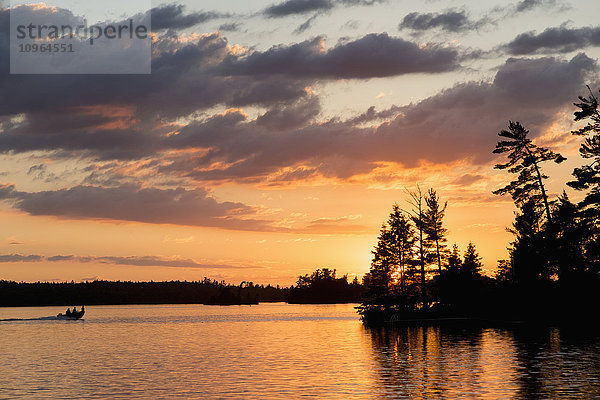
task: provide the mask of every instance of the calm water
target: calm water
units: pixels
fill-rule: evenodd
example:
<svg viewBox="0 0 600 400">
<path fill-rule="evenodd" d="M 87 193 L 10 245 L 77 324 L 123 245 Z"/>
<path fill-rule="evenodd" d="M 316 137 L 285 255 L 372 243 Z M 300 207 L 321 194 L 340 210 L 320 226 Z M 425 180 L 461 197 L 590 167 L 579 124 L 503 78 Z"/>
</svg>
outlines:
<svg viewBox="0 0 600 400">
<path fill-rule="evenodd" d="M 435 327 L 368 330 L 362 327 L 351 305 L 306 305 L 262 304 L 258 306 L 236 306 L 230 307 L 187 305 L 148 306 L 89 306 L 84 321 L 32 320 L 5 321 L 12 318 L 36 318 L 55 315 L 63 308 L 0 308 L 0 398 L 129 398 L 284 399 L 305 397 L 321 399 L 454 398 L 600 398 L 600 335 L 573 329 L 543 328 L 533 331 L 522 328 L 502 329 L 467 327 Z"/>
</svg>

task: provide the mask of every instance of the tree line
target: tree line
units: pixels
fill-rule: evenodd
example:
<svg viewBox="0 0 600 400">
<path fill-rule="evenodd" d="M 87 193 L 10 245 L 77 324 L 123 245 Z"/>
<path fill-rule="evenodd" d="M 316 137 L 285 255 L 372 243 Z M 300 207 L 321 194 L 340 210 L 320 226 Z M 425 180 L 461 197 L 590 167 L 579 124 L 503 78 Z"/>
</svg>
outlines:
<svg viewBox="0 0 600 400">
<path fill-rule="evenodd" d="M 359 311 L 365 323 L 375 323 L 397 318 L 417 318 L 426 315 L 452 316 L 463 315 L 497 318 L 514 318 L 525 319 L 554 317 L 587 318 L 599 303 L 600 275 L 600 117 L 597 98 L 589 88 L 589 96 L 579 98 L 574 120 L 588 122 L 583 128 L 570 132 L 583 138 L 579 151 L 586 164 L 573 170 L 573 179 L 566 185 L 582 193 L 582 200 L 571 202 L 565 190 L 553 199 L 546 186 L 547 177 L 542 168 L 547 163 L 560 164 L 566 160 L 562 155 L 537 145 L 528 135 L 529 131 L 519 122 L 509 122 L 508 129 L 499 133 L 500 139 L 492 153 L 505 156 L 504 161 L 495 165 L 495 169 L 507 171 L 512 178 L 506 185 L 493 192 L 498 195 L 510 195 L 516 207 L 515 219 L 509 230 L 515 237 L 508 247 L 509 259 L 498 261 L 498 268 L 494 278 L 482 275 L 482 262 L 474 244 L 470 242 L 462 255 L 456 244 L 450 251 L 447 246 L 447 231 L 443 225 L 448 202 L 442 202 L 434 188 L 423 193 L 419 187 L 408 193 L 408 210 L 395 203 L 386 222 L 382 225 L 369 272 L 364 277 L 365 292 Z"/>
<path fill-rule="evenodd" d="M 286 287 L 258 284 L 244 281 L 237 285 L 205 278 L 200 281 L 139 282 L 98 280 L 89 282 L 15 282 L 0 280 L 0 307 L 27 306 L 111 305 L 130 304 L 185 304 L 230 305 L 257 304 L 261 302 L 284 302 L 300 304 L 355 303 L 360 301 L 363 291 L 363 287 L 356 277 L 352 281 L 348 281 L 348 275 L 337 277 L 335 269 L 323 268 L 308 274 L 299 276 L 295 286 Z"/>
<path fill-rule="evenodd" d="M 44 306 L 143 304 L 208 304 L 213 305 L 256 304 L 260 302 L 273 302 L 284 301 L 287 288 L 276 287 L 269 285 L 258 285 L 251 282 L 243 282 L 239 285 L 228 284 L 223 281 L 218 281 L 205 278 L 201 281 L 137 282 L 107 281 L 79 282 L 63 282 L 59 283 L 47 282 L 24 283 L 20 282 L 0 281 L 0 306 Z"/>
<path fill-rule="evenodd" d="M 288 303 L 309 304 L 345 303 L 355 303 L 360 302 L 363 292 L 363 287 L 356 276 L 350 283 L 347 274 L 337 278 L 335 269 L 324 268 L 322 269 L 317 269 L 309 275 L 309 274 L 299 276 L 295 286 L 292 286 L 286 293 L 286 300 Z"/>
</svg>

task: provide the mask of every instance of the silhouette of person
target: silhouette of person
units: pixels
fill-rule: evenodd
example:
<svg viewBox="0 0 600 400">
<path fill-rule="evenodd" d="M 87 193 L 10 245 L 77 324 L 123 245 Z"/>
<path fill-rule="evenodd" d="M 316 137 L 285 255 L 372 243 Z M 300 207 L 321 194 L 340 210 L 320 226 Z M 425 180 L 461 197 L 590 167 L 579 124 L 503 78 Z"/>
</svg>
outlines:
<svg viewBox="0 0 600 400">
<path fill-rule="evenodd" d="M 85 310 L 84 306 L 82 304 L 81 308 L 81 312 L 84 312 Z"/>
<path fill-rule="evenodd" d="M 71 315 L 71 311 L 70 308 L 67 308 L 66 312 L 65 313 L 66 316 L 70 316 Z"/>
<path fill-rule="evenodd" d="M 75 306 L 74 307 L 72 313 L 72 314 L 76 314 L 77 312 L 77 310 Z"/>
</svg>

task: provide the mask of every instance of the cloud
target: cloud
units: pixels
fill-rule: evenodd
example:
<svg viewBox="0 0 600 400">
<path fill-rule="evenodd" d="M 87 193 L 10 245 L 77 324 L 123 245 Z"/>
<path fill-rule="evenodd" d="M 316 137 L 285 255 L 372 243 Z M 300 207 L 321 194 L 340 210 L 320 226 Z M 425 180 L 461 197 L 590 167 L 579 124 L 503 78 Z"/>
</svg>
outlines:
<svg viewBox="0 0 600 400">
<path fill-rule="evenodd" d="M 77 258 L 73 255 L 55 255 L 57 256 L 46 257 L 46 260 L 50 262 L 54 262 L 71 261 L 75 260 Z"/>
<path fill-rule="evenodd" d="M 310 222 L 304 230 L 307 233 L 326 233 L 334 231 L 341 233 L 347 232 L 355 234 L 360 233 L 368 233 L 372 232 L 372 227 L 354 223 L 356 220 L 360 218 L 360 216 L 343 216 L 345 217 L 333 218 L 321 218 Z"/>
<path fill-rule="evenodd" d="M 227 14 L 222 14 L 214 11 L 196 12 L 185 14 L 183 13 L 186 6 L 179 4 L 171 4 L 167 5 L 163 5 L 151 9 L 151 16 L 152 20 L 151 24 L 153 32 L 168 29 L 184 29 L 212 20 L 231 16 Z"/>
<path fill-rule="evenodd" d="M 8 244 L 11 245 L 20 245 L 25 244 L 25 243 L 19 240 L 14 237 L 11 237 L 7 239 Z"/>
<path fill-rule="evenodd" d="M 366 79 L 370 78 L 396 76 L 413 73 L 436 73 L 452 71 L 458 69 L 460 56 L 456 49 L 433 44 L 423 47 L 401 38 L 390 37 L 386 32 L 379 34 L 370 34 L 351 42 L 341 43 L 326 51 L 324 49 L 324 37 L 319 37 L 289 46 L 276 46 L 264 52 L 255 52 L 243 58 L 231 60 L 224 67 L 224 71 L 234 76 L 241 75 L 263 76 L 273 74 L 301 78 L 336 79 Z"/>
<path fill-rule="evenodd" d="M 361 115 L 344 121 L 335 119 L 323 122 L 314 122 L 296 128 L 271 132 L 255 120 L 249 120 L 239 111 L 188 124 L 180 130 L 179 134 L 168 138 L 173 148 L 211 148 L 200 156 L 176 155 L 160 170 L 165 173 L 180 174 L 199 181 L 278 181 L 282 177 L 304 179 L 317 176 L 344 179 L 371 173 L 389 163 L 394 163 L 410 168 L 419 166 L 423 162 L 438 164 L 448 164 L 465 160 L 477 164 L 490 162 L 497 132 L 504 128 L 508 120 L 521 120 L 534 134 L 539 134 L 554 122 L 557 112 L 568 106 L 598 69 L 596 62 L 581 53 L 568 61 L 549 57 L 535 59 L 511 58 L 499 67 L 492 82 L 470 82 L 458 84 L 418 103 L 377 112 L 372 108 Z M 365 123 L 380 118 L 388 118 L 377 126 L 361 126 Z"/>
<path fill-rule="evenodd" d="M 266 17 L 275 18 L 285 17 L 295 15 L 300 15 L 315 12 L 319 14 L 330 10 L 339 6 L 367 6 L 383 2 L 385 0 L 287 0 L 280 3 L 272 5 L 263 10 L 262 14 Z"/>
<path fill-rule="evenodd" d="M 408 29 L 415 31 L 425 31 L 433 29 L 439 29 L 450 32 L 461 32 L 476 29 L 490 22 L 487 18 L 476 21 L 471 20 L 468 14 L 465 10 L 457 10 L 451 9 L 440 13 L 424 13 L 414 12 L 405 16 L 399 26 L 399 30 Z"/>
<path fill-rule="evenodd" d="M 43 260 L 43 257 L 39 255 L 30 255 L 10 254 L 6 254 L 4 255 L 0 255 L 0 263 L 4 263 L 27 262 L 39 262 Z"/>
<path fill-rule="evenodd" d="M 166 258 L 155 256 L 129 256 L 125 257 L 115 256 L 103 256 L 99 257 L 79 257 L 78 262 L 90 262 L 112 264 L 118 265 L 139 266 L 166 267 L 185 268 L 219 269 L 242 269 L 247 267 L 226 264 L 214 263 L 200 263 L 192 259 L 170 258 Z"/>
<path fill-rule="evenodd" d="M 478 174 L 464 174 L 458 178 L 453 181 L 452 184 L 459 186 L 469 186 L 476 182 L 478 182 L 486 178 L 484 175 Z"/>
<path fill-rule="evenodd" d="M 329 0 L 288 0 L 281 3 L 267 7 L 263 12 L 264 15 L 270 17 L 281 17 L 298 14 L 303 14 L 316 11 L 324 11 L 332 9 L 335 6 L 333 1 Z"/>
<path fill-rule="evenodd" d="M 499 67 L 490 82 L 463 82 L 415 103 L 378 110 L 373 107 L 347 119 L 322 115 L 321 99 L 311 88 L 326 80 L 366 79 L 416 73 L 440 73 L 459 69 L 462 56 L 456 48 L 430 44 L 424 46 L 382 33 L 344 40 L 327 49 L 323 37 L 258 51 L 232 45 L 219 33 L 185 36 L 169 31 L 155 41 L 152 76 L 105 76 L 20 76 L 0 74 L 0 85 L 10 96 L 0 96 L 1 130 L 0 153 L 18 153 L 40 150 L 54 157 L 75 158 L 104 165 L 95 170 L 91 165 L 86 184 L 53 191 L 26 193 L 3 186 L 0 195 L 12 201 L 18 209 L 36 215 L 54 215 L 65 218 L 94 218 L 260 230 L 273 229 L 271 221 L 257 220 L 258 210 L 240 203 L 218 202 L 204 189 L 183 189 L 179 187 L 202 186 L 230 182 L 272 185 L 286 184 L 300 180 L 335 179 L 342 180 L 367 179 L 370 173 L 384 175 L 393 167 L 415 168 L 423 163 L 448 164 L 466 160 L 476 164 L 489 162 L 497 133 L 509 119 L 522 121 L 534 134 L 556 120 L 556 113 L 572 101 L 598 70 L 595 62 L 582 53 L 567 61 L 557 58 L 511 58 Z M 140 178 L 163 180 L 161 189 L 152 187 L 154 180 L 143 189 L 137 185 Z M 110 199 L 121 199 L 124 206 L 118 208 Z M 41 172 L 36 165 L 30 176 Z"/>
<path fill-rule="evenodd" d="M 224 263 L 203 263 L 190 259 L 185 259 L 177 257 L 143 256 L 87 256 L 65 255 L 47 256 L 33 255 L 7 254 L 5 255 L 0 255 L 0 263 L 31 262 L 66 262 L 89 263 L 97 263 L 130 266 L 165 267 L 176 268 L 222 269 L 231 269 L 262 268 L 259 266 L 247 266 Z M 82 280 L 94 280 L 97 278 L 88 278 Z"/>
<path fill-rule="evenodd" d="M 242 24 L 238 22 L 233 22 L 229 23 L 226 23 L 219 26 L 219 31 L 234 32 L 236 32 L 240 30 L 242 26 Z"/>
<path fill-rule="evenodd" d="M 132 185 L 113 187 L 85 186 L 81 185 L 66 189 L 36 192 L 20 192 L 15 190 L 14 186 L 3 186 L 0 191 L 0 199 L 12 201 L 15 208 L 34 216 L 46 215 L 72 219 L 102 219 L 140 222 L 158 224 L 170 224 L 215 227 L 240 230 L 270 230 L 270 223 L 266 221 L 246 218 L 257 214 L 253 208 L 237 202 L 217 202 L 205 189 L 196 189 L 188 190 L 183 188 L 169 189 L 145 188 Z"/>
<path fill-rule="evenodd" d="M 563 26 L 549 28 L 538 34 L 532 31 L 520 34 L 505 46 L 509 53 L 515 55 L 523 55 L 545 53 L 565 53 L 574 51 L 588 47 L 595 47 L 600 46 L 600 27 L 570 28 Z"/>
<path fill-rule="evenodd" d="M 514 8 L 516 12 L 520 12 L 529 11 L 533 10 L 533 9 L 541 7 L 552 8 L 562 5 L 560 1 L 554 0 L 522 0 L 517 3 Z"/>
<path fill-rule="evenodd" d="M 308 19 L 297 28 L 297 29 L 293 32 L 297 34 L 302 33 L 309 29 L 311 27 L 318 16 L 318 14 L 316 14 L 314 15 Z"/>
</svg>

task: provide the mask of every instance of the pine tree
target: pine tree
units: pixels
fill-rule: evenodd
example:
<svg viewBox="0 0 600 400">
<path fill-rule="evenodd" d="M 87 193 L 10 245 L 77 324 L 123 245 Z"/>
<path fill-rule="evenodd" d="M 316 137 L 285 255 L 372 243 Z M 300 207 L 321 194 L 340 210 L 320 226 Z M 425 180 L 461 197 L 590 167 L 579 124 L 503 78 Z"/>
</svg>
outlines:
<svg viewBox="0 0 600 400">
<path fill-rule="evenodd" d="M 458 246 L 454 243 L 452 250 L 452 251 L 448 257 L 448 261 L 447 259 L 448 264 L 447 268 L 448 272 L 452 273 L 453 274 L 458 274 L 459 272 L 462 268 L 462 262 Z"/>
<path fill-rule="evenodd" d="M 540 208 L 532 201 L 524 203 L 519 213 L 517 213 L 513 226 L 507 230 L 515 235 L 515 239 L 511 244 L 509 251 L 513 277 L 516 282 L 522 284 L 529 284 L 534 281 L 551 276 L 551 272 L 548 267 L 548 255 L 545 244 L 543 232 L 541 229 L 542 220 Z"/>
<path fill-rule="evenodd" d="M 410 198 L 410 202 L 413 207 L 411 218 L 415 226 L 417 234 L 416 249 L 420 270 L 420 276 L 421 298 L 423 308 L 427 308 L 428 305 L 426 289 L 426 261 L 429 257 L 431 244 L 427 238 L 427 223 L 425 215 L 425 206 L 424 197 L 419 187 L 418 186 L 416 192 L 408 192 Z"/>
<path fill-rule="evenodd" d="M 580 205 L 587 213 L 587 216 L 592 218 L 596 224 L 600 218 L 600 113 L 598 109 L 598 100 L 594 95 L 588 85 L 589 94 L 589 98 L 579 97 L 580 103 L 573 104 L 581 110 L 575 113 L 575 121 L 585 120 L 589 120 L 588 124 L 584 127 L 578 130 L 572 131 L 572 134 L 586 137 L 584 141 L 581 145 L 579 150 L 582 157 L 592 161 L 587 165 L 575 169 L 573 173 L 576 179 L 566 184 L 578 190 L 589 190 Z"/>
<path fill-rule="evenodd" d="M 388 303 L 389 291 L 390 283 L 392 279 L 393 269 L 393 258 L 389 250 L 390 233 L 386 224 L 382 224 L 376 247 L 372 252 L 373 256 L 370 269 L 363 279 L 363 283 L 366 289 L 365 296 L 365 302 L 372 305 L 383 305 Z"/>
<path fill-rule="evenodd" d="M 414 253 L 415 233 L 409 218 L 400 208 L 398 204 L 395 204 L 386 223 L 382 224 L 376 247 L 372 252 L 373 256 L 370 269 L 363 279 L 363 283 L 365 287 L 365 293 L 359 311 L 366 321 L 375 315 L 376 319 L 393 309 L 414 309 L 416 302 L 412 289 L 414 264 L 413 257 Z"/>
<path fill-rule="evenodd" d="M 550 225 L 548 235 L 550 242 L 549 250 L 552 256 L 552 260 L 554 264 L 553 269 L 562 283 L 573 280 L 577 278 L 581 278 L 584 273 L 589 271 L 591 263 L 586 259 L 593 244 L 593 226 L 590 226 L 588 219 L 582 217 L 582 213 L 578 207 L 570 201 L 564 190 L 552 210 L 553 216 L 553 223 Z"/>
<path fill-rule="evenodd" d="M 508 153 L 508 162 L 495 165 L 496 169 L 508 169 L 509 173 L 519 174 L 517 178 L 504 187 L 495 191 L 494 194 L 503 194 L 510 193 L 515 203 L 519 209 L 527 202 L 531 202 L 545 211 L 547 221 L 551 221 L 550 205 L 543 180 L 548 178 L 541 171 L 540 163 L 551 160 L 558 164 L 564 161 L 564 157 L 545 148 L 536 146 L 527 136 L 529 132 L 518 122 L 509 121 L 509 131 L 503 130 L 498 135 L 509 140 L 499 140 L 493 154 Z"/>
<path fill-rule="evenodd" d="M 473 278 L 481 276 L 482 270 L 482 265 L 481 258 L 478 253 L 475 246 L 471 241 L 469 243 L 465 251 L 461 271 L 462 275 Z"/>
<path fill-rule="evenodd" d="M 447 256 L 447 251 L 445 243 L 447 242 L 446 236 L 447 230 L 443 226 L 443 220 L 447 206 L 447 202 L 442 206 L 434 189 L 429 189 L 425 202 L 427 206 L 424 218 L 425 217 L 427 240 L 433 244 L 434 248 L 436 261 L 438 266 L 438 271 L 441 275 L 442 269 L 442 263 Z"/>
<path fill-rule="evenodd" d="M 403 293 L 406 289 L 407 279 L 409 270 L 412 265 L 414 249 L 413 248 L 415 240 L 414 234 L 414 230 L 409 220 L 400 208 L 398 204 L 394 204 L 393 209 L 388 219 L 387 224 L 389 231 L 387 247 L 393 262 L 394 268 L 399 278 L 401 291 Z"/>
</svg>

